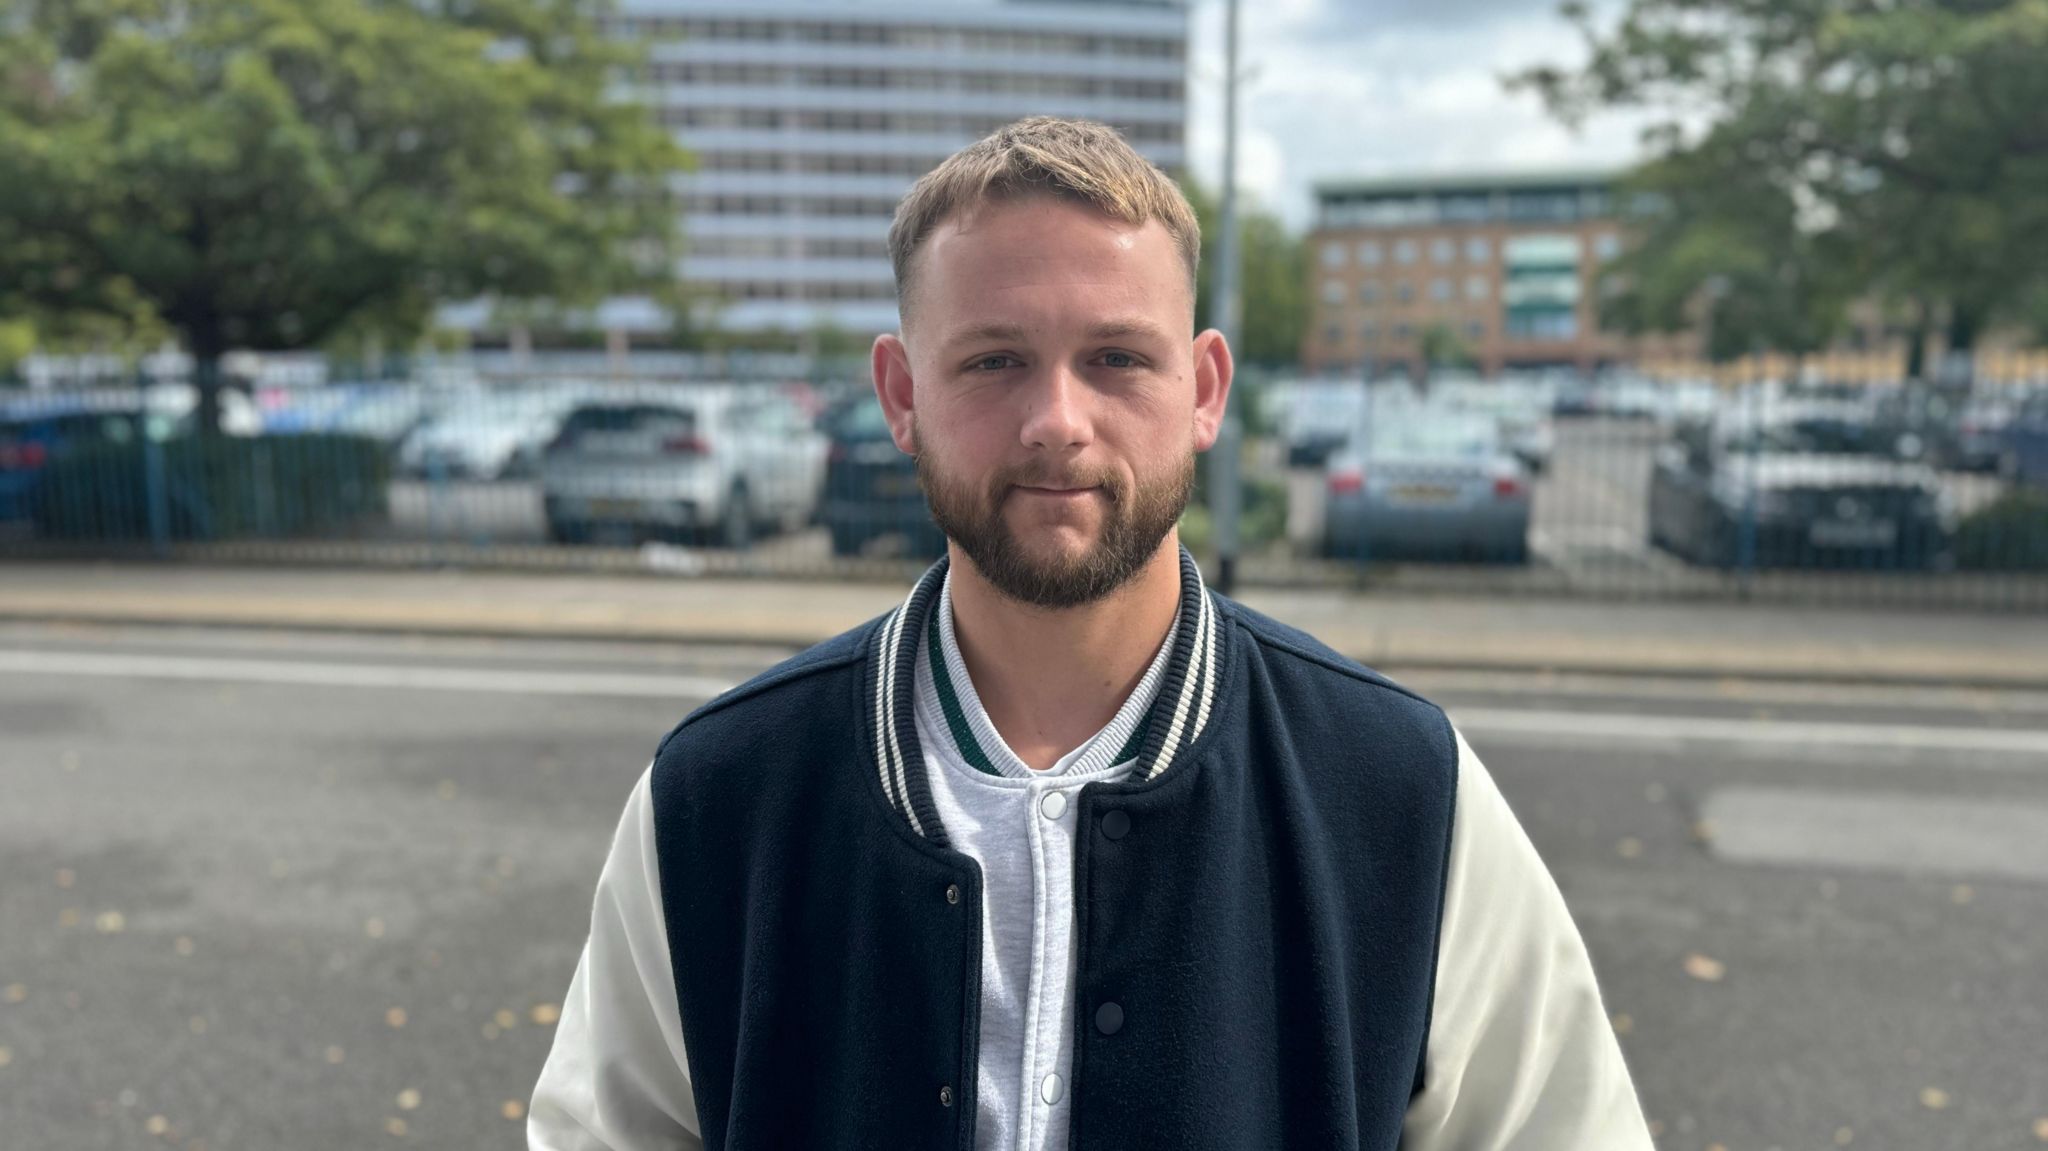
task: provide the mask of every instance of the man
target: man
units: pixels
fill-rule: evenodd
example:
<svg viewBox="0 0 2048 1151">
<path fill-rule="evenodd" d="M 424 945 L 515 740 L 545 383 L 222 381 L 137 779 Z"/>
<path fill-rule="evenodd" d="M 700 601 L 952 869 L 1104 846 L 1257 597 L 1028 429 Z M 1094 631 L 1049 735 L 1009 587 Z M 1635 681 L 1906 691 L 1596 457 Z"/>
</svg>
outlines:
<svg viewBox="0 0 2048 1151">
<path fill-rule="evenodd" d="M 1301 634 L 1208 591 L 1175 534 L 1198 454 L 1214 443 L 1232 379 L 1231 352 L 1213 329 L 1191 337 L 1198 227 L 1176 186 L 1104 127 L 1043 118 L 1016 123 L 946 161 L 911 190 L 890 231 L 903 333 L 875 340 L 872 375 L 898 447 L 911 454 L 949 550 L 898 608 L 705 704 L 668 735 L 630 799 L 598 887 L 590 935 L 529 1112 L 533 1148 L 1191 1148 L 1644 1149 L 1651 1144 L 1585 952 L 1556 887 L 1477 758 L 1439 709 Z"/>
</svg>

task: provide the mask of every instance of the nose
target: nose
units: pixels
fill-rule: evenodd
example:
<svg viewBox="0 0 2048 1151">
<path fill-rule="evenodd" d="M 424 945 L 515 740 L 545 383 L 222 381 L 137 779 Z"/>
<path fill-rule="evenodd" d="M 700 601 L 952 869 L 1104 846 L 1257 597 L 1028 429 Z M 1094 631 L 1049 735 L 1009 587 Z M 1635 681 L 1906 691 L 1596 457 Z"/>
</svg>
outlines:
<svg viewBox="0 0 2048 1151">
<path fill-rule="evenodd" d="M 1027 385 L 1027 408 L 1020 434 L 1021 442 L 1031 448 L 1055 452 L 1085 446 L 1092 441 L 1092 424 L 1088 408 L 1091 397 L 1087 384 L 1063 364 L 1054 364 Z"/>
</svg>

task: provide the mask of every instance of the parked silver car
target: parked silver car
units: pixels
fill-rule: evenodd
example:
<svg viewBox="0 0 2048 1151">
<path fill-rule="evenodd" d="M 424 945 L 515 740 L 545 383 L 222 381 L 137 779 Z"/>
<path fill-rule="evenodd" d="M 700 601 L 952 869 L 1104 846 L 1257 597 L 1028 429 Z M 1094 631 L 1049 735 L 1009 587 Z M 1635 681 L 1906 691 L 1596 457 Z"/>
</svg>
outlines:
<svg viewBox="0 0 2048 1151">
<path fill-rule="evenodd" d="M 570 411 L 541 459 L 541 488 L 550 538 L 562 543 L 617 538 L 629 543 L 654 538 L 745 548 L 761 533 L 798 527 L 813 518 L 823 481 L 829 442 L 795 406 L 774 389 L 715 386 L 676 386 L 640 389 L 586 400 Z"/>
<path fill-rule="evenodd" d="M 1527 563 L 1532 494 L 1527 470 L 1502 441 L 1497 420 L 1430 406 L 1395 411 L 1373 421 L 1364 433 L 1331 459 L 1326 478 L 1325 550 L 1330 556 L 1368 561 L 1392 558 L 1450 558 L 1511 563 Z"/>
</svg>

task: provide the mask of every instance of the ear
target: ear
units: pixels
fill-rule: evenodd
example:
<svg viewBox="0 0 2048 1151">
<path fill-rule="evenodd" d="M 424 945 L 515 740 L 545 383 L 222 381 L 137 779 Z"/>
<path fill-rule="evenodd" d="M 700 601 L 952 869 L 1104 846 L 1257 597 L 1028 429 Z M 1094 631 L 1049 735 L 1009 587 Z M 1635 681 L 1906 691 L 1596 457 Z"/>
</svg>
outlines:
<svg viewBox="0 0 2048 1151">
<path fill-rule="evenodd" d="M 871 352 L 871 372 L 878 399 L 891 429 L 893 439 L 898 449 L 911 456 L 918 453 L 912 426 L 913 386 L 906 347 L 897 335 L 885 333 L 876 337 Z"/>
<path fill-rule="evenodd" d="M 1218 437 L 1226 409 L 1234 368 L 1232 354 L 1222 333 L 1209 328 L 1196 336 L 1193 344 L 1195 377 L 1195 447 L 1197 451 L 1207 451 Z"/>
</svg>

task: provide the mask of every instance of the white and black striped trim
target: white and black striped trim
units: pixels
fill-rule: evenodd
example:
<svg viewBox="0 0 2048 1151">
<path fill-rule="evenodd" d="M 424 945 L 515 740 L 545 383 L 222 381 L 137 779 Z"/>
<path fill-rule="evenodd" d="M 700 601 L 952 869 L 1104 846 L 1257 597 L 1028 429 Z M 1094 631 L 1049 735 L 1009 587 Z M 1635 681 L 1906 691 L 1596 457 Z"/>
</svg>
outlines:
<svg viewBox="0 0 2048 1151">
<path fill-rule="evenodd" d="M 921 576 L 903 604 L 878 624 L 870 642 L 867 681 L 874 733 L 874 759 L 885 796 L 917 833 L 940 847 L 951 846 L 934 806 L 917 733 L 913 697 L 918 642 L 939 602 L 948 562 L 943 556 Z M 1182 751 L 1200 735 L 1210 718 L 1217 682 L 1216 608 L 1191 554 L 1181 548 L 1181 602 L 1171 655 L 1156 699 L 1149 713 L 1133 779 L 1150 781 L 1169 769 Z"/>
</svg>

